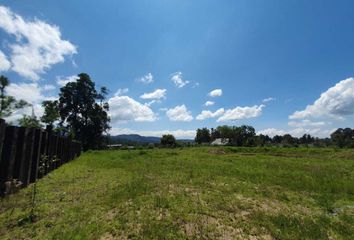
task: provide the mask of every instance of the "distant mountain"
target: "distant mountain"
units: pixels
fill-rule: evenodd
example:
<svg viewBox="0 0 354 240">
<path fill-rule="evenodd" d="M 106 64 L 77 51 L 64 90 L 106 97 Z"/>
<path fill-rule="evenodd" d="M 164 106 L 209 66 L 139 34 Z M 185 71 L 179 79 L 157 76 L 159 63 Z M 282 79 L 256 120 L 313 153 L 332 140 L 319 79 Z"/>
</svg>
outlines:
<svg viewBox="0 0 354 240">
<path fill-rule="evenodd" d="M 112 143 L 136 143 L 141 144 L 156 143 L 160 143 L 160 138 L 158 137 L 145 136 L 141 136 L 137 134 L 121 134 L 123 135 L 110 136 L 110 139 Z"/>
</svg>

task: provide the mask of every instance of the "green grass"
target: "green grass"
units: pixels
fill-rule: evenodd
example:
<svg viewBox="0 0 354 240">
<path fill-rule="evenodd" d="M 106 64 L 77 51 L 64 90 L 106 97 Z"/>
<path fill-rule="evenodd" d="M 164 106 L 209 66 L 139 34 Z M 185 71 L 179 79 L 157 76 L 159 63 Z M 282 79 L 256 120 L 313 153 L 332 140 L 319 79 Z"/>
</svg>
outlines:
<svg viewBox="0 0 354 240">
<path fill-rule="evenodd" d="M 38 182 L 35 222 L 25 221 L 30 213 L 30 202 L 31 186 L 5 199 L 0 200 L 0 239 L 205 239 L 354 239 L 354 150 L 275 148 L 236 148 L 224 147 L 216 148 L 202 147 L 200 148 L 136 150 L 130 151 L 96 151 L 90 152 L 50 173 Z"/>
</svg>

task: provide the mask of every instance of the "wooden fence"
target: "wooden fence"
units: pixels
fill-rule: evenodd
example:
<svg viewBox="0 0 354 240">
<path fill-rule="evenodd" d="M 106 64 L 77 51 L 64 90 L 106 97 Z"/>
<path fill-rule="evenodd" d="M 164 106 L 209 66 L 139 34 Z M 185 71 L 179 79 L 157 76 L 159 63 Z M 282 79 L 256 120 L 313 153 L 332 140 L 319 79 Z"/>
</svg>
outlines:
<svg viewBox="0 0 354 240">
<path fill-rule="evenodd" d="M 41 129 L 19 127 L 7 125 L 3 119 L 0 119 L 0 196 L 3 196 L 11 192 L 14 185 L 18 187 L 25 187 L 29 184 L 34 182 L 38 179 L 67 162 L 72 160 L 80 155 L 81 151 L 81 144 L 77 142 L 73 141 L 69 138 L 57 135 L 50 130 L 45 131 Z"/>
</svg>

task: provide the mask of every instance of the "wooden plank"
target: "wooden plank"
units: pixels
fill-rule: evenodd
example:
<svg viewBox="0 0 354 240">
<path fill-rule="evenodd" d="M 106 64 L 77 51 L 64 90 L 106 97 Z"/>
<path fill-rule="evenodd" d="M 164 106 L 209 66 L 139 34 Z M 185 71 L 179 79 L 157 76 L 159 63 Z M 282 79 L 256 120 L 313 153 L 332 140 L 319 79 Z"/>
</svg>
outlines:
<svg viewBox="0 0 354 240">
<path fill-rule="evenodd" d="M 18 133 L 17 144 L 17 148 L 16 153 L 14 170 L 13 174 L 13 178 L 19 180 L 23 183 L 21 177 L 24 177 L 20 174 L 23 174 L 24 163 L 26 155 L 26 151 L 27 137 L 29 133 L 28 129 L 24 127 L 19 127 Z"/>
<path fill-rule="evenodd" d="M 20 173 L 20 180 L 23 184 L 23 187 L 27 186 L 29 184 L 30 180 L 30 176 L 32 164 L 32 159 L 34 142 L 35 134 L 35 130 L 34 128 L 30 128 L 29 130 L 28 128 L 28 134 L 25 140 L 26 141 L 26 145 L 25 154 L 23 162 Z"/>
<path fill-rule="evenodd" d="M 8 181 L 12 181 L 13 177 L 13 175 L 12 175 L 15 162 L 16 153 L 17 141 L 18 132 L 18 128 L 13 126 L 7 126 L 5 131 L 5 135 L 3 149 L 0 161 L 0 195 L 4 195 L 6 189 L 5 188 L 5 182 Z"/>
<path fill-rule="evenodd" d="M 3 148 L 4 140 L 5 136 L 6 124 L 4 119 L 0 119 L 0 159 L 1 157 L 2 150 Z"/>
<path fill-rule="evenodd" d="M 38 178 L 42 178 L 45 175 L 46 167 L 45 165 L 46 163 L 45 159 L 47 155 L 48 141 L 48 134 L 45 130 L 43 133 L 42 131 L 42 138 L 40 150 L 39 163 L 38 174 Z"/>
<path fill-rule="evenodd" d="M 48 146 L 47 146 L 46 163 L 45 174 L 49 173 L 52 169 L 53 152 L 53 145 L 54 141 L 53 136 L 51 132 L 48 132 L 48 138 L 47 142 Z"/>
<path fill-rule="evenodd" d="M 52 170 L 56 169 L 58 166 L 58 158 L 57 154 L 58 146 L 58 136 L 54 135 L 53 138 L 53 155 Z"/>
<path fill-rule="evenodd" d="M 32 183 L 36 181 L 38 177 L 39 163 L 41 152 L 42 137 L 43 133 L 40 129 L 35 129 L 34 138 L 33 150 L 32 159 L 32 163 L 30 177 L 30 183 Z"/>
</svg>

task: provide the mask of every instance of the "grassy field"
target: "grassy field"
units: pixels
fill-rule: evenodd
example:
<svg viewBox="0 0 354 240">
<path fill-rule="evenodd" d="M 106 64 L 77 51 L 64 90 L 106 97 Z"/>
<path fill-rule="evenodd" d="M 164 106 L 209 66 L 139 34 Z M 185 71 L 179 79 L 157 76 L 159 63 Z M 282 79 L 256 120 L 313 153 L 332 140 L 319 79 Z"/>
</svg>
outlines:
<svg viewBox="0 0 354 240">
<path fill-rule="evenodd" d="M 313 149 L 202 147 L 202 148 L 101 151 L 87 152 L 78 159 L 54 171 L 39 181 L 37 185 L 36 218 L 35 222 L 26 221 L 30 211 L 31 186 L 1 201 L 0 210 L 0 239 L 247 239 L 354 239 L 354 150 Z"/>
</svg>

